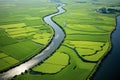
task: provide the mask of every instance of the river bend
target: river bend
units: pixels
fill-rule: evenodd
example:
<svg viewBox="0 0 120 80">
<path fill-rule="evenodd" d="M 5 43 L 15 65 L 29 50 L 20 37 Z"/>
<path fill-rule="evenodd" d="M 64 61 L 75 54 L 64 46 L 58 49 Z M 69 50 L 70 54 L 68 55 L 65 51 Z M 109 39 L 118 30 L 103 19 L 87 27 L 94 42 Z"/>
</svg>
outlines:
<svg viewBox="0 0 120 80">
<path fill-rule="evenodd" d="M 60 14 L 64 13 L 65 11 L 63 8 L 64 5 L 65 7 L 65 4 L 61 4 L 57 7 L 58 11 L 59 12 L 54 13 L 43 18 L 44 21 L 53 28 L 54 32 L 54 35 L 49 44 L 43 51 L 29 60 L 24 63 L 21 64 L 7 71 L 0 74 L 0 80 L 5 80 L 12 79 L 14 76 L 19 75 L 22 73 L 23 73 L 27 70 L 28 70 L 41 62 L 50 56 L 60 45 L 64 39 L 65 37 L 64 31 L 60 28 L 60 26 L 55 23 L 56 22 L 52 20 L 53 17 Z"/>
</svg>

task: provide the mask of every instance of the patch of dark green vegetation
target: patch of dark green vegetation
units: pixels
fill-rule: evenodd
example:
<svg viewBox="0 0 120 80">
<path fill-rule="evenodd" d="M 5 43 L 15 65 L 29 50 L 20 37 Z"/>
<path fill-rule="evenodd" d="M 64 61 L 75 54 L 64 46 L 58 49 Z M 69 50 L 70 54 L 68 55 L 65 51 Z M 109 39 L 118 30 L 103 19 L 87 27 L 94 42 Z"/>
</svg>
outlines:
<svg viewBox="0 0 120 80">
<path fill-rule="evenodd" d="M 0 29 L 0 47 L 12 44 L 17 43 L 17 41 L 13 39 L 6 33 L 4 29 Z"/>
<path fill-rule="evenodd" d="M 111 14 L 120 13 L 120 10 L 111 8 L 101 8 L 97 10 L 98 12 L 106 14 Z"/>
</svg>

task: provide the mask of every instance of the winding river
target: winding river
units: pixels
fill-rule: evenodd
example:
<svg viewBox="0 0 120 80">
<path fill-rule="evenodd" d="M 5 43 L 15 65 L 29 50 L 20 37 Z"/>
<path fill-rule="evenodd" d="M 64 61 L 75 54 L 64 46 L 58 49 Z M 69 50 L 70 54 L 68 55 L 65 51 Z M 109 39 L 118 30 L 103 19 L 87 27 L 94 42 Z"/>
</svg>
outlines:
<svg viewBox="0 0 120 80">
<path fill-rule="evenodd" d="M 120 80 L 120 16 L 118 16 L 117 19 L 116 24 L 116 28 L 112 34 L 111 37 L 112 45 L 112 49 L 111 50 L 108 54 L 108 56 L 106 56 L 106 57 L 102 62 L 99 67 L 99 68 L 96 73 L 97 74 L 93 75 L 93 79 L 91 80 Z"/>
<path fill-rule="evenodd" d="M 52 20 L 53 17 L 60 14 L 64 13 L 66 11 L 61 7 L 65 6 L 65 4 L 61 4 L 57 7 L 58 11 L 59 12 L 54 13 L 43 18 L 44 21 L 53 28 L 54 32 L 54 35 L 49 44 L 42 52 L 37 55 L 26 62 L 21 64 L 20 65 L 13 68 L 5 72 L 0 74 L 0 80 L 5 80 L 12 79 L 14 76 L 19 75 L 22 73 L 23 73 L 27 70 L 28 70 L 44 60 L 50 56 L 60 45 L 64 39 L 65 37 L 64 31 L 60 28 L 60 26 L 55 23 L 56 22 Z"/>
</svg>

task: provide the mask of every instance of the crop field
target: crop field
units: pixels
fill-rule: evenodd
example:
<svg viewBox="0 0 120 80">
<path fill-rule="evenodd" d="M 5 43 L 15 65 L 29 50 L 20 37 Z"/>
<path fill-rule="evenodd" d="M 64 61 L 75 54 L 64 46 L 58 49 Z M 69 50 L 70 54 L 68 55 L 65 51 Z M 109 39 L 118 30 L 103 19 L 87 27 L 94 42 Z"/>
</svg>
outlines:
<svg viewBox="0 0 120 80">
<path fill-rule="evenodd" d="M 7 68 L 12 65 L 18 63 L 19 61 L 11 57 L 10 57 L 4 53 L 0 53 L 0 71 Z"/>
<path fill-rule="evenodd" d="M 37 67 L 33 68 L 33 72 L 34 71 L 45 73 L 54 73 L 58 72 L 62 69 L 68 65 L 69 61 L 69 56 L 66 54 L 58 52 L 57 52 L 54 54 L 49 58 L 45 61 L 43 62 L 44 63 L 39 66 L 35 66 Z"/>
<path fill-rule="evenodd" d="M 49 72 L 45 75 L 43 75 L 40 73 L 36 74 L 38 73 L 34 74 L 27 74 L 20 76 L 17 77 L 16 80 L 23 79 L 28 79 L 32 80 L 33 79 L 37 79 L 34 77 L 38 77 L 36 78 L 40 80 L 44 79 L 47 80 L 48 78 L 52 80 L 57 80 L 55 79 L 62 80 L 60 79 L 67 80 L 71 80 L 75 78 L 78 80 L 81 78 L 84 80 L 86 79 L 86 78 L 90 73 L 90 71 L 95 64 L 93 63 L 94 64 L 88 63 L 86 63 L 81 60 L 76 54 L 75 51 L 68 47 L 63 45 L 63 47 L 62 45 L 58 51 L 59 52 L 65 53 L 66 54 L 70 56 L 70 60 L 69 58 L 70 64 L 60 72 L 55 74 L 51 74 L 51 76 Z M 54 61 L 54 63 L 56 59 L 57 61 L 57 57 Z M 41 69 L 45 71 L 44 72 L 47 70 Z M 35 67 L 38 68 L 38 66 Z M 52 71 L 51 72 L 55 71 L 54 70 Z M 41 70 L 36 70 L 39 71 Z M 74 76 L 72 75 L 75 74 Z M 52 70 L 52 68 L 50 69 Z M 63 60 L 62 61 L 63 63 Z M 44 63 L 43 64 L 44 66 Z"/>
<path fill-rule="evenodd" d="M 27 59 L 38 52 L 43 48 L 43 46 L 39 44 L 37 44 L 34 42 L 30 40 L 22 41 L 20 42 L 15 39 L 14 39 L 8 34 L 3 30 L 0 30 L 0 43 L 1 41 L 0 48 L 0 67 L 1 65 L 0 70 L 1 71 L 8 69 L 13 66 Z"/>
<path fill-rule="evenodd" d="M 46 4 L 45 0 L 44 1 L 40 1 L 41 4 L 40 5 L 36 2 L 32 4 L 33 3 L 28 3 L 25 1 L 22 2 L 18 1 L 6 1 L 0 0 L 0 18 L 1 16 L 0 23 L 0 72 L 1 72 L 21 63 L 24 61 L 25 61 L 33 56 L 42 50 L 47 44 L 51 38 L 53 34 L 53 32 L 51 28 L 46 24 L 45 24 L 43 20 L 42 21 L 43 16 L 45 16 L 49 13 L 56 11 L 55 6 L 55 5 L 50 4 L 49 3 L 47 7 Z M 50 7 L 48 6 L 51 6 L 50 11 L 45 9 Z"/>
<path fill-rule="evenodd" d="M 120 5 L 117 4 L 120 3 L 120 1 L 118 0 L 84 0 L 60 0 L 61 2 L 66 3 L 66 6 L 63 8 L 67 11 L 64 13 L 53 17 L 53 20 L 58 24 L 59 24 L 64 31 L 66 36 L 63 42 L 56 51 L 53 52 L 53 54 L 43 61 L 29 70 L 22 74 L 13 78 L 13 80 L 89 80 L 96 70 L 96 69 L 101 61 L 107 54 L 111 48 L 111 44 L 110 37 L 112 32 L 115 28 L 116 22 L 116 17 L 120 12 L 110 13 L 105 12 L 107 13 L 100 12 L 101 7 L 102 8 L 111 9 L 115 9 L 120 10 Z M 54 34 L 52 28 L 43 21 L 43 17 L 49 14 L 56 12 L 57 10 L 56 8 L 59 3 L 59 0 L 30 0 L 28 3 L 28 0 L 22 0 L 23 2 L 16 0 L 12 2 L 5 2 L 0 0 L 2 2 L 0 6 L 0 11 L 3 11 L 0 14 L 1 19 L 0 20 L 0 70 L 1 72 L 21 63 L 25 61 L 33 56 L 45 48 L 46 46 L 52 38 Z"/>
<path fill-rule="evenodd" d="M 40 45 L 33 43 L 32 41 L 25 41 L 25 42 L 20 42 L 15 44 L 11 44 L 12 45 L 5 46 L 1 48 L 1 51 L 5 52 L 7 55 L 12 56 L 13 58 L 16 58 L 18 60 L 21 61 L 21 60 L 24 60 L 24 57 L 28 57 L 28 56 L 31 56 L 31 54 L 33 54 L 38 51 L 43 46 L 40 47 Z M 17 50 L 18 52 L 16 52 Z M 31 49 L 33 49 L 31 50 Z M 32 50 L 34 50 L 32 51 Z M 22 55 L 21 54 L 22 54 Z"/>
</svg>

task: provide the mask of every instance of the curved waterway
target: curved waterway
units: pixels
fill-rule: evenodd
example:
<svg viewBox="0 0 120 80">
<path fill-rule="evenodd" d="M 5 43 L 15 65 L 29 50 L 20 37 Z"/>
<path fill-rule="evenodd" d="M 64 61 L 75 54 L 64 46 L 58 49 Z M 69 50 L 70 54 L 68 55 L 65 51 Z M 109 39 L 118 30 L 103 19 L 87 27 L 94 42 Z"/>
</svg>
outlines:
<svg viewBox="0 0 120 80">
<path fill-rule="evenodd" d="M 60 26 L 55 23 L 52 19 L 52 17 L 56 16 L 57 15 L 65 12 L 65 10 L 61 7 L 65 6 L 65 4 L 61 4 L 57 7 L 58 11 L 58 12 L 52 14 L 45 17 L 44 16 L 44 21 L 53 28 L 54 32 L 54 35 L 49 44 L 42 52 L 37 55 L 26 62 L 21 64 L 20 65 L 13 68 L 5 72 L 0 74 L 0 80 L 8 80 L 13 78 L 14 76 L 19 75 L 22 73 L 23 73 L 27 70 L 28 70 L 41 62 L 50 56 L 60 45 L 64 39 L 65 37 L 64 31 L 60 28 Z"/>
<path fill-rule="evenodd" d="M 117 19 L 116 24 L 116 28 L 112 34 L 111 37 L 112 44 L 112 48 L 110 52 L 109 52 L 107 57 L 106 55 L 106 57 L 102 62 L 100 65 L 98 70 L 93 77 L 93 79 L 91 80 L 120 80 L 120 16 L 118 16 Z"/>
</svg>

